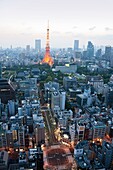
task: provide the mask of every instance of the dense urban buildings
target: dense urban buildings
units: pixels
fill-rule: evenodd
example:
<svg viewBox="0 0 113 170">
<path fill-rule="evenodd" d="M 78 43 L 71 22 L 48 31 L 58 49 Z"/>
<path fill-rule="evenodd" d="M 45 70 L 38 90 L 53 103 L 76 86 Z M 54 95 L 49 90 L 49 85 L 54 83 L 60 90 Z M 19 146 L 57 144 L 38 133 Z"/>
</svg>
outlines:
<svg viewBox="0 0 113 170">
<path fill-rule="evenodd" d="M 93 170 L 99 169 L 108 170 L 112 170 L 113 166 L 113 75 L 112 64 L 113 48 L 110 46 L 106 46 L 103 51 L 100 47 L 96 49 L 92 42 L 88 41 L 87 49 L 80 49 L 79 44 L 79 40 L 74 41 L 75 45 L 74 48 L 60 49 L 51 49 L 51 54 L 50 56 L 49 35 L 49 27 L 47 30 L 47 38 L 46 49 L 44 52 L 41 48 L 41 40 L 36 40 L 35 49 L 32 49 L 28 44 L 25 49 L 20 48 L 14 49 L 0 49 L 0 169 L 13 170 L 31 169 L 36 170 L 49 170 L 57 169 L 62 170 L 74 170 L 78 169 L 82 170 L 86 169 Z"/>
<path fill-rule="evenodd" d="M 21 0 L 17 1 L 13 0 L 0 0 L 0 170 L 113 170 L 113 24 L 112 20 L 113 16 L 113 0 L 106 1 L 100 0 L 71 0 L 67 1 L 59 0 Z M 51 26 L 48 25 L 46 31 L 46 23 L 49 18 Z"/>
</svg>

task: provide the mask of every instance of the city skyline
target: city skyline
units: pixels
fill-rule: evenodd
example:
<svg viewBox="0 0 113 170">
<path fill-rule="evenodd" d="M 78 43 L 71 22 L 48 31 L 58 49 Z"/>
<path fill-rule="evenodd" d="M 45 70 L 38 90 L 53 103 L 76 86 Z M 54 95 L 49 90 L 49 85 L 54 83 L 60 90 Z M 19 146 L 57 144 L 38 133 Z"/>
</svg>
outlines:
<svg viewBox="0 0 113 170">
<path fill-rule="evenodd" d="M 89 39 L 91 41 L 96 45 L 111 45 L 112 47 L 113 41 L 113 24 L 111 19 L 113 15 L 112 8 L 113 4 L 112 0 L 105 1 L 104 4 L 102 0 L 98 1 L 97 0 L 93 1 L 87 0 L 85 2 L 82 0 L 76 1 L 78 0 L 71 0 L 66 2 L 63 0 L 62 1 L 58 0 L 47 0 L 49 1 L 43 0 L 26 0 L 22 1 L 22 0 L 18 1 L 10 0 L 10 2 L 7 0 L 0 0 L 0 17 L 1 15 L 0 22 L 0 46 L 5 47 L 10 47 L 12 44 L 14 48 L 20 46 L 24 47 L 29 43 L 33 48 L 35 45 L 35 39 L 41 39 L 42 43 L 42 48 L 45 48 L 46 40 L 46 33 L 48 18 L 50 22 L 50 44 L 51 48 L 74 47 L 74 40 L 77 39 L 80 41 L 80 47 L 86 46 Z"/>
</svg>

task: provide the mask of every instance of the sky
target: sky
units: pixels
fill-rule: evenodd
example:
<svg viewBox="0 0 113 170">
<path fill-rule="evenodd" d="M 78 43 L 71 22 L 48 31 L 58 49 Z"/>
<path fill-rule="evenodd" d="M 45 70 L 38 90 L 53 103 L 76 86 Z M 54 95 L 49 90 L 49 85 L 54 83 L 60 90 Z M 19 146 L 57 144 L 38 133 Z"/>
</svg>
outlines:
<svg viewBox="0 0 113 170">
<path fill-rule="evenodd" d="M 109 45 L 113 46 L 113 0 L 0 0 L 0 46 L 5 47 L 10 47 L 11 45 L 14 47 L 20 47 L 18 46 L 25 47 L 29 44 L 33 48 L 35 44 L 35 39 L 41 39 L 42 44 L 42 48 L 44 48 L 46 43 L 46 33 L 48 20 L 49 20 L 50 34 L 50 48 L 63 48 L 72 47 L 73 49 L 74 44 L 74 40 L 78 39 L 80 43 L 80 47 L 87 46 L 87 42 L 90 40 L 93 44 L 97 46 L 104 45 Z"/>
</svg>

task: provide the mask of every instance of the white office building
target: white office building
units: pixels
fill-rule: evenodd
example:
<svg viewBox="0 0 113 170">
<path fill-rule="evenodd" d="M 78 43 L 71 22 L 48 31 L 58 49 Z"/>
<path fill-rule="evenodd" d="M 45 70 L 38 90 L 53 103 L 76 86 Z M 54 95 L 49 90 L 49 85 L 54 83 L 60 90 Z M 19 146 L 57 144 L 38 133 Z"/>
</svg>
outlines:
<svg viewBox="0 0 113 170">
<path fill-rule="evenodd" d="M 53 111 L 55 107 L 58 106 L 60 107 L 60 110 L 65 110 L 65 104 L 66 98 L 66 94 L 63 90 L 63 92 L 53 92 L 51 98 L 51 107 Z"/>
</svg>

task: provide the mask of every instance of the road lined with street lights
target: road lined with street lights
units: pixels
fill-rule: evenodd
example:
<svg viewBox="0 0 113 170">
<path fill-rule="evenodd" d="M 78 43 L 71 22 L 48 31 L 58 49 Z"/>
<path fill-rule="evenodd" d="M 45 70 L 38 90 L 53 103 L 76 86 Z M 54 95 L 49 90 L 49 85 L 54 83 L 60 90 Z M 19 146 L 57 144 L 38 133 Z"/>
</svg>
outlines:
<svg viewBox="0 0 113 170">
<path fill-rule="evenodd" d="M 47 129 L 46 134 L 46 139 L 47 137 L 46 141 L 47 139 L 49 140 L 45 143 L 47 148 L 46 148 L 49 152 L 48 147 L 49 145 L 49 147 L 53 146 L 55 147 L 56 145 L 56 148 L 52 149 L 51 151 L 51 155 L 47 155 L 47 157 L 49 161 L 49 163 L 52 161 L 54 165 L 54 166 L 59 167 L 60 167 L 61 163 L 62 160 L 62 164 L 64 161 L 65 163 L 65 166 L 68 167 L 68 157 L 72 156 L 72 153 L 67 153 L 63 154 L 63 156 L 61 156 L 62 154 L 61 149 L 57 148 L 58 146 L 62 148 L 63 147 L 65 146 L 60 144 L 62 143 L 60 142 L 58 134 L 60 135 L 60 133 L 59 129 L 56 129 L 56 127 L 54 123 L 53 122 L 55 121 L 52 115 L 50 108 L 43 108 L 42 106 L 44 121 L 45 121 L 45 125 Z M 68 169 L 72 170 L 77 170 L 77 166 L 75 161 L 72 161 L 72 165 L 71 168 Z M 55 153 L 54 154 L 54 149 L 55 149 Z M 70 148 L 68 147 L 67 147 L 68 149 Z M 74 159 L 72 158 L 71 158 L 72 160 Z M 65 162 L 67 160 L 67 163 Z M 65 157 L 65 160 L 64 159 Z"/>
<path fill-rule="evenodd" d="M 50 112 L 50 108 L 49 110 L 47 106 L 47 108 L 45 107 L 43 108 L 42 106 L 41 110 L 43 114 L 44 119 L 47 132 L 48 139 L 49 141 L 48 140 L 49 144 L 49 145 L 56 144 L 57 143 L 58 145 L 58 142 L 56 138 L 54 133 L 55 127 L 54 123 L 53 125 L 54 121 L 52 117 L 52 114 Z"/>
</svg>

